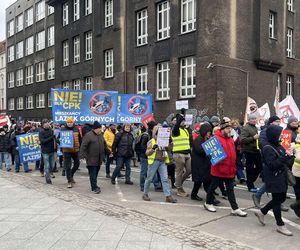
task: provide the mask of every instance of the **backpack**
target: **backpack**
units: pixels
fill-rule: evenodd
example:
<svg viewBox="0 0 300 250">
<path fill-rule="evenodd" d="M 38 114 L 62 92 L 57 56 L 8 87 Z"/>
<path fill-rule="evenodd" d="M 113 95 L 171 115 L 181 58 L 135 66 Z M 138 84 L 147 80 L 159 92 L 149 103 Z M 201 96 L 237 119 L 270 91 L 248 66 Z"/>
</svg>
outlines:
<svg viewBox="0 0 300 250">
<path fill-rule="evenodd" d="M 141 143 L 143 135 L 147 135 L 148 140 L 147 141 L 149 140 L 149 136 L 147 132 L 145 132 L 135 138 L 134 145 L 134 151 L 138 154 L 142 153 L 141 152 Z"/>
</svg>

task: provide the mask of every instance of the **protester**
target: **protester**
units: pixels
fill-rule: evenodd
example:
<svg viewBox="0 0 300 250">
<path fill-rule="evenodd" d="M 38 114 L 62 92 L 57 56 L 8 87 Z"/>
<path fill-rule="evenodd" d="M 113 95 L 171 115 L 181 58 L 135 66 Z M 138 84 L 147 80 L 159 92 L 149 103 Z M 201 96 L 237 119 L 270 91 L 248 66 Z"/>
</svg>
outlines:
<svg viewBox="0 0 300 250">
<path fill-rule="evenodd" d="M 10 150 L 11 146 L 10 136 L 8 132 L 7 131 L 6 133 L 4 128 L 0 128 L 0 169 L 2 169 L 2 163 L 4 160 L 5 166 L 7 171 L 11 171 L 11 163 L 9 155 Z"/>
<path fill-rule="evenodd" d="M 256 126 L 257 120 L 257 118 L 255 114 L 249 114 L 248 117 L 248 123 L 242 128 L 241 133 L 241 141 L 242 151 L 244 154 L 246 161 L 246 169 L 247 183 L 248 191 L 255 193 L 257 192 L 257 188 L 255 187 L 254 182 L 256 181 L 262 170 L 261 156 L 259 151 L 258 142 L 259 135 L 258 134 L 258 130 Z"/>
<path fill-rule="evenodd" d="M 185 127 L 185 118 L 184 116 L 185 110 L 183 109 L 181 114 L 176 114 L 176 123 L 172 131 L 173 153 L 174 160 L 176 165 L 175 169 L 176 173 L 175 185 L 177 189 L 177 195 L 183 197 L 187 197 L 188 195 L 183 188 L 183 182 L 188 178 L 191 173 L 191 158 L 190 154 L 191 152 L 190 139 L 190 135 L 188 131 Z"/>
<path fill-rule="evenodd" d="M 292 140 L 291 142 L 295 143 L 296 138 L 298 133 L 299 124 L 299 120 L 294 116 L 290 116 L 289 115 L 288 120 L 287 126 L 285 130 L 290 131 L 292 131 Z"/>
<path fill-rule="evenodd" d="M 194 129 L 192 133 L 192 137 L 193 141 L 201 134 L 199 133 L 201 125 L 198 123 L 194 125 Z"/>
<path fill-rule="evenodd" d="M 292 168 L 292 172 L 295 177 L 296 181 L 296 185 L 294 186 L 293 187 L 295 194 L 296 198 L 296 202 L 295 202 L 289 206 L 294 210 L 294 211 L 296 215 L 300 218 L 300 134 L 298 134 L 295 141 L 296 145 L 295 144 L 294 154 L 295 158 L 294 163 Z"/>
<path fill-rule="evenodd" d="M 66 122 L 66 130 L 73 131 L 73 147 L 71 148 L 62 148 L 63 151 L 64 165 L 66 173 L 67 180 L 68 182 L 67 186 L 68 188 L 72 188 L 73 184 L 75 184 L 74 175 L 78 169 L 80 164 L 79 157 L 79 153 L 81 141 L 81 136 L 80 136 L 78 128 L 75 127 L 74 120 L 72 117 L 69 117 Z M 72 158 L 74 163 L 72 168 Z"/>
<path fill-rule="evenodd" d="M 213 204 L 214 198 L 213 191 L 219 186 L 219 182 L 222 181 L 225 183 L 229 202 L 232 209 L 230 214 L 244 217 L 248 214 L 239 208 L 235 198 L 234 189 L 234 181 L 236 170 L 236 154 L 235 149 L 234 142 L 231 136 L 230 118 L 224 117 L 220 126 L 220 130 L 216 131 L 216 135 L 226 155 L 226 158 L 215 165 L 213 165 L 211 169 L 212 181 L 207 193 L 206 202 L 204 205 L 205 209 L 211 212 L 217 212 Z"/>
<path fill-rule="evenodd" d="M 97 194 L 101 192 L 100 188 L 97 184 L 97 179 L 100 168 L 100 167 L 105 156 L 105 147 L 106 147 L 104 139 L 101 130 L 101 125 L 96 120 L 93 125 L 92 130 L 85 135 L 80 149 L 80 158 L 85 158 L 87 163 L 87 166 L 89 174 L 91 188 L 92 192 Z"/>
<path fill-rule="evenodd" d="M 149 191 L 149 187 L 156 172 L 158 171 L 160 174 L 162 185 L 163 191 L 166 198 L 166 202 L 175 203 L 178 201 L 172 197 L 170 187 L 168 180 L 167 168 L 166 164 L 170 163 L 169 162 L 168 152 L 168 148 L 160 147 L 156 144 L 157 142 L 157 136 L 158 130 L 160 126 L 156 126 L 153 128 L 153 132 L 152 139 L 148 142 L 147 147 L 146 155 L 148 156 L 148 169 L 147 178 L 144 185 L 144 191 L 143 200 L 147 201 L 151 201 L 148 195 Z"/>
<path fill-rule="evenodd" d="M 117 130 L 116 132 L 116 127 L 114 124 L 110 124 L 108 129 L 104 132 L 104 139 L 106 143 L 108 150 L 108 151 L 106 155 L 106 159 L 105 163 L 106 169 L 106 178 L 111 178 L 110 173 L 110 164 L 111 164 L 113 160 L 112 147 L 115 137 Z"/>
<path fill-rule="evenodd" d="M 286 171 L 287 167 L 291 167 L 293 163 L 294 159 L 291 149 L 285 150 L 280 144 L 280 138 L 282 130 L 282 127 L 275 125 L 270 125 L 266 131 L 267 141 L 266 145 L 262 148 L 262 153 L 264 164 L 263 172 L 264 180 L 266 184 L 266 190 L 268 193 L 272 193 L 272 200 L 262 208 L 254 213 L 262 225 L 265 225 L 264 216 L 272 209 L 276 220 L 277 226 L 277 232 L 278 232 L 287 236 L 291 236 L 292 234 L 286 227 L 282 219 L 281 214 L 281 204 L 285 201 L 287 192 L 287 180 Z"/>
<path fill-rule="evenodd" d="M 133 156 L 133 145 L 134 139 L 132 134 L 131 133 L 131 125 L 129 124 L 124 124 L 123 129 L 116 136 L 114 142 L 112 146 L 113 152 L 113 154 L 116 158 L 116 167 L 111 178 L 111 182 L 113 185 L 117 183 L 115 181 L 116 177 L 120 174 L 121 167 L 122 169 L 122 167 L 124 163 L 126 167 L 125 176 L 125 184 L 132 185 L 133 183 L 130 178 L 131 178 L 131 160 Z"/>
</svg>

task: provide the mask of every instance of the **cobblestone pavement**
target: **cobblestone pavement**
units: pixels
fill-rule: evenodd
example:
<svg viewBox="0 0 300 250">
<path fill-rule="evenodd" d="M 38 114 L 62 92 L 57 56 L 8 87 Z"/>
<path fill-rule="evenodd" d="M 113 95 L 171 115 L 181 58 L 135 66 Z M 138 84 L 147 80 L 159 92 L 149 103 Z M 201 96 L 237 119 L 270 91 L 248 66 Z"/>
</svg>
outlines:
<svg viewBox="0 0 300 250">
<path fill-rule="evenodd" d="M 16 249 L 21 245 L 20 249 L 52 249 L 82 249 L 85 247 L 88 249 L 116 249 L 219 249 L 254 249 L 248 246 L 209 234 L 197 229 L 174 223 L 142 213 L 133 209 L 126 208 L 100 199 L 81 194 L 67 189 L 41 183 L 29 177 L 6 172 L 0 170 L 0 186 L 1 190 L 0 197 L 0 244 L 0 249 Z M 62 220 L 65 220 L 63 214 L 68 214 L 66 217 L 67 223 L 65 224 L 74 230 L 72 226 L 87 230 L 84 234 L 66 230 L 60 233 L 59 229 L 65 229 L 62 223 L 58 225 L 56 216 Z M 23 247 L 23 242 L 29 230 L 32 234 L 32 228 L 36 228 L 37 232 L 33 233 L 32 243 Z M 48 238 L 46 232 L 51 232 L 52 227 L 54 235 L 58 234 L 55 238 L 52 233 L 48 236 L 53 240 L 41 248 L 41 243 Z M 19 199 L 10 204 L 9 208 L 4 205 L 8 198 L 14 199 L 16 195 Z M 6 216 L 9 218 L 14 218 L 15 224 L 6 227 Z M 31 199 L 34 204 L 28 204 L 28 193 L 31 194 Z M 105 225 L 111 225 L 107 231 L 104 227 L 101 231 L 101 224 Z M 109 235 L 113 235 L 118 239 L 114 241 L 109 240 Z M 104 245 L 101 246 L 99 242 L 91 240 L 98 237 Z M 5 243 L 9 246 L 16 244 L 14 248 L 5 248 Z M 20 223 L 27 218 L 31 223 Z M 39 216 L 45 218 L 45 221 L 35 218 Z M 16 189 L 22 192 L 23 196 L 15 192 Z M 25 216 L 26 212 L 31 216 L 29 219 Z M 125 240 L 130 238 L 130 244 Z M 88 220 L 82 216 L 88 216 Z M 71 219 L 73 215 L 75 222 Z M 81 216 L 80 218 L 75 218 L 76 216 Z M 95 227 L 100 225 L 100 229 Z M 46 228 L 44 233 L 42 228 Z M 36 236 L 39 240 L 34 240 Z M 34 213 L 39 211 L 38 215 Z M 121 227 L 113 226 L 115 224 Z M 121 231 L 115 230 L 121 228 Z M 56 205 L 57 202 L 60 206 Z"/>
</svg>

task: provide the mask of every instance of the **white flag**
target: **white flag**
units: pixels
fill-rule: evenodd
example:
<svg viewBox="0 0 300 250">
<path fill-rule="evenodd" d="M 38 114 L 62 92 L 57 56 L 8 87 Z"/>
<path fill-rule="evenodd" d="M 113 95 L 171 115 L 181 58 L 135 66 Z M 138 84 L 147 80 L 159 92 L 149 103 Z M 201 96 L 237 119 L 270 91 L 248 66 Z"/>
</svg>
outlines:
<svg viewBox="0 0 300 250">
<path fill-rule="evenodd" d="M 289 95 L 283 100 L 279 103 L 279 109 L 281 114 L 281 126 L 285 128 L 288 122 L 288 117 L 293 116 L 294 116 L 299 119 L 300 117 L 300 113 L 299 109 L 296 104 L 292 96 Z"/>
<path fill-rule="evenodd" d="M 278 88 L 276 85 L 276 90 L 275 94 L 274 105 L 276 115 L 281 118 L 282 117 L 282 113 L 281 113 L 279 105 L 280 93 Z"/>
<path fill-rule="evenodd" d="M 248 115 L 254 113 L 256 113 L 258 109 L 258 108 L 257 104 L 255 100 L 248 96 L 247 99 L 247 103 L 245 115 L 244 122 L 246 124 L 248 120 Z"/>
<path fill-rule="evenodd" d="M 260 127 L 265 125 L 265 121 L 270 118 L 270 109 L 268 103 L 265 103 L 263 106 L 258 109 L 257 127 L 258 126 Z"/>
</svg>

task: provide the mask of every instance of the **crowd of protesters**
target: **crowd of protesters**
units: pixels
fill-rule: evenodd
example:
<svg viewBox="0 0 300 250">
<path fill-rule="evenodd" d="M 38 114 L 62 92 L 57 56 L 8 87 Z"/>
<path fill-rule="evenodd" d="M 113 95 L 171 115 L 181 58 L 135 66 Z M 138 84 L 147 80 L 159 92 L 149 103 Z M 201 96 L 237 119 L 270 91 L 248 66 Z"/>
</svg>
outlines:
<svg viewBox="0 0 300 250">
<path fill-rule="evenodd" d="M 257 117 L 253 114 L 249 114 L 247 124 L 242 124 L 236 119 L 213 117 L 208 121 L 190 126 L 185 124 L 185 111 L 181 110 L 169 123 L 165 121 L 161 124 L 152 121 L 148 123 L 147 127 L 137 124 L 128 124 L 104 126 L 96 122 L 82 126 L 76 126 L 73 118 L 69 117 L 65 124 L 55 125 L 45 118 L 40 125 L 32 124 L 5 126 L 0 129 L 0 169 L 4 164 L 7 171 L 11 171 L 14 164 L 14 171 L 18 173 L 22 165 L 25 173 L 32 172 L 27 162 L 21 162 L 16 136 L 28 133 L 38 132 L 42 155 L 41 159 L 35 162 L 35 170 L 39 170 L 47 184 L 52 184 L 52 180 L 60 166 L 62 175 L 66 176 L 67 188 L 71 188 L 76 184 L 74 177 L 81 164 L 81 159 L 85 159 L 90 181 L 91 191 L 97 194 L 101 192 L 97 179 L 101 164 L 105 163 L 106 178 L 114 185 L 125 177 L 125 185 L 133 185 L 131 167 L 140 162 L 139 188 L 143 192 L 142 199 L 146 201 L 151 201 L 149 189 L 152 182 L 156 191 L 162 191 L 166 202 L 173 203 L 178 202 L 173 193 L 181 197 L 189 197 L 196 201 L 204 201 L 197 195 L 202 185 L 206 193 L 204 208 L 210 212 L 217 212 L 216 208 L 220 203 L 216 189 L 220 189 L 222 197 L 228 200 L 232 209 L 230 214 L 242 217 L 247 216 L 247 212 L 240 209 L 236 200 L 234 189 L 235 183 L 246 184 L 248 191 L 253 193 L 252 198 L 255 205 L 258 209 L 255 214 L 261 224 L 265 225 L 264 216 L 272 209 L 275 217 L 278 232 L 288 236 L 293 235 L 285 226 L 280 211 L 289 209 L 283 205 L 287 195 L 287 171 L 291 170 L 297 183 L 293 186 L 297 201 L 290 206 L 300 218 L 300 134 L 298 135 L 299 120 L 290 115 L 286 129 L 292 131 L 292 147 L 284 150 L 280 142 L 283 129 L 280 125 L 280 118 L 272 115 L 262 128 L 257 128 Z M 215 165 L 211 164 L 210 157 L 205 152 L 201 145 L 212 137 L 216 136 L 225 152 L 226 158 Z M 60 134 L 61 130 L 73 130 L 73 148 L 60 148 Z M 157 139 L 158 132 L 161 127 L 170 128 L 169 147 L 158 146 Z M 272 200 L 262 208 L 260 201 L 263 193 L 272 193 Z M 191 177 L 194 185 L 190 196 L 184 188 L 185 181 Z M 258 189 L 256 184 L 258 177 L 262 177 L 262 186 Z M 112 173 L 111 164 L 115 161 L 116 165 Z M 120 172 L 125 169 L 125 176 Z"/>
</svg>

